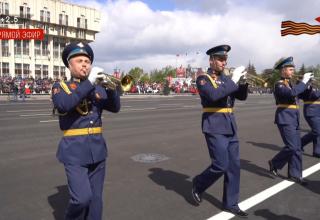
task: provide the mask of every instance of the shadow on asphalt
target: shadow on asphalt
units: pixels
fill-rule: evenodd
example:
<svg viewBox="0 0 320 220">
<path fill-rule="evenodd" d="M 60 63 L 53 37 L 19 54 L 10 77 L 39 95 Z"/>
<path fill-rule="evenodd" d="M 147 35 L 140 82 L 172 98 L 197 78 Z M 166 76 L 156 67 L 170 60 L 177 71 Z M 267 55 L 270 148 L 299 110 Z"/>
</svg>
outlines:
<svg viewBox="0 0 320 220">
<path fill-rule="evenodd" d="M 319 188 L 320 184 L 320 181 L 316 181 L 308 180 L 308 185 L 305 186 L 305 188 L 311 191 L 320 195 L 320 186 Z"/>
<path fill-rule="evenodd" d="M 254 213 L 255 216 L 260 216 L 268 220 L 301 220 L 301 219 L 287 215 L 279 215 L 271 212 L 270 210 L 266 209 L 259 209 L 261 210 L 256 210 Z"/>
<path fill-rule="evenodd" d="M 275 151 L 279 151 L 283 148 L 278 146 L 277 145 L 265 143 L 254 142 L 252 141 L 247 141 L 247 143 L 248 143 L 255 146 L 265 149 L 267 149 Z"/>
<path fill-rule="evenodd" d="M 280 150 L 284 147 L 282 146 L 280 147 L 276 145 L 265 143 L 261 143 L 249 141 L 246 142 L 250 144 L 251 144 L 251 145 L 266 149 L 270 149 L 271 150 L 280 152 Z M 306 153 L 303 153 L 303 155 L 308 157 L 312 157 L 314 156 Z"/>
<path fill-rule="evenodd" d="M 148 175 L 150 179 L 160 186 L 164 186 L 166 190 L 170 190 L 173 191 L 184 198 L 188 203 L 194 206 L 197 206 L 197 204 L 193 199 L 191 193 L 192 186 L 192 182 L 189 180 L 189 176 L 184 174 L 169 170 L 165 170 L 161 168 L 152 168 L 148 170 L 152 172 Z M 220 209 L 222 208 L 222 203 L 217 199 L 209 194 L 204 192 L 202 195 L 203 200 L 206 200 L 212 204 L 216 207 Z"/>
<path fill-rule="evenodd" d="M 251 161 L 242 159 L 240 160 L 241 168 L 241 169 L 246 170 L 252 173 L 256 174 L 260 176 L 266 177 L 274 179 L 273 175 L 271 175 L 268 169 L 264 168 L 262 168 L 252 163 Z M 267 164 L 266 162 L 266 166 L 267 168 Z"/>
<path fill-rule="evenodd" d="M 64 219 L 65 210 L 66 210 L 68 203 L 70 197 L 69 196 L 68 188 L 67 185 L 60 185 L 62 186 L 57 186 L 57 188 L 58 192 L 48 197 L 48 202 L 52 208 L 53 210 L 53 215 L 55 219 L 55 220 L 59 220 Z"/>
</svg>

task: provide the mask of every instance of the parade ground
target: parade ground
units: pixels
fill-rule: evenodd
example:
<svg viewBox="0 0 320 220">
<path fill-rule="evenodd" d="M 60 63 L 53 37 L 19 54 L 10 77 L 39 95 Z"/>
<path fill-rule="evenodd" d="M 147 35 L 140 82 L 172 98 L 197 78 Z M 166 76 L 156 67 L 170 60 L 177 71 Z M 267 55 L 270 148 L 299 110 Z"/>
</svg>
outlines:
<svg viewBox="0 0 320 220">
<path fill-rule="evenodd" d="M 103 113 L 103 133 L 108 146 L 107 173 L 104 188 L 104 219 L 113 220 L 175 220 L 238 219 L 221 211 L 221 204 L 223 188 L 223 177 L 203 194 L 203 202 L 197 207 L 191 196 L 192 177 L 200 173 L 210 164 L 210 160 L 204 137 L 201 131 L 201 115 L 202 111 L 199 96 L 121 96 L 121 110 L 118 114 Z M 24 102 L 9 102 L 5 100 L 0 101 L 0 220 L 61 220 L 68 201 L 68 191 L 64 168 L 55 157 L 57 146 L 62 134 L 59 128 L 58 117 L 51 117 L 52 107 L 49 99 L 43 97 L 39 99 L 28 99 Z M 287 167 L 280 171 L 283 178 L 275 177 L 269 174 L 267 162 L 282 148 L 283 144 L 277 128 L 274 124 L 275 103 L 272 95 L 250 95 L 245 103 L 238 101 L 235 107 L 240 145 L 241 171 L 240 207 L 248 211 L 251 220 L 275 219 L 288 220 L 310 220 L 319 219 L 320 213 L 320 160 L 312 157 L 312 144 L 306 146 L 303 156 L 304 175 L 309 184 L 304 186 L 287 181 Z M 301 113 L 301 136 L 310 130 Z"/>
</svg>

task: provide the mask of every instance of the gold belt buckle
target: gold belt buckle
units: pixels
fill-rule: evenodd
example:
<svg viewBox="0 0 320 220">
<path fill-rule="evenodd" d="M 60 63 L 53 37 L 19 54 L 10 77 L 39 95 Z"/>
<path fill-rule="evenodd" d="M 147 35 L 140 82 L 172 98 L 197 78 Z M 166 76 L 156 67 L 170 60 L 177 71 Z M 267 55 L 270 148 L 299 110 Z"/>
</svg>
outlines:
<svg viewBox="0 0 320 220">
<path fill-rule="evenodd" d="M 94 130 L 93 128 L 88 128 L 88 134 L 93 134 Z"/>
</svg>

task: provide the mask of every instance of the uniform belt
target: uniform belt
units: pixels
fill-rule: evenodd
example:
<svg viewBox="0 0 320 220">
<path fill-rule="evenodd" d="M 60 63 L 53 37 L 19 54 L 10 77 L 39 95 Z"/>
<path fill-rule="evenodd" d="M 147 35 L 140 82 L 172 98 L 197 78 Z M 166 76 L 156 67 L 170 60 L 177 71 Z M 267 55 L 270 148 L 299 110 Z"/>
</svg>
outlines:
<svg viewBox="0 0 320 220">
<path fill-rule="evenodd" d="M 320 104 L 320 101 L 305 101 L 304 104 Z"/>
<path fill-rule="evenodd" d="M 211 107 L 206 107 L 208 108 L 203 108 L 203 112 L 218 113 L 231 113 L 233 112 L 233 108 L 227 108 Z"/>
<path fill-rule="evenodd" d="M 280 108 L 286 108 L 295 109 L 299 109 L 299 106 L 294 104 L 278 104 L 277 107 Z"/>
<path fill-rule="evenodd" d="M 98 134 L 102 133 L 102 127 L 91 127 L 93 128 L 88 128 L 72 129 L 65 130 L 63 131 L 64 135 L 65 136 L 74 136 L 85 135 Z"/>
</svg>

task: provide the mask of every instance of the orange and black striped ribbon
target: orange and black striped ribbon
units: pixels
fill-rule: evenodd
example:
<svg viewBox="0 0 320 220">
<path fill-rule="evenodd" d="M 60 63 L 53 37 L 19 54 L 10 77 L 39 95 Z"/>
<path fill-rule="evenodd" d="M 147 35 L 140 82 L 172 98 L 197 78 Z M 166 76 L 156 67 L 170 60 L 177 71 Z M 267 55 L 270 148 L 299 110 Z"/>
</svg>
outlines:
<svg viewBox="0 0 320 220">
<path fill-rule="evenodd" d="M 313 35 L 319 33 L 320 33 L 320 25 L 312 25 L 305 23 L 298 23 L 291 21 L 283 21 L 281 24 L 281 28 L 285 28 L 282 30 L 281 31 L 281 36 L 291 35 L 295 35 L 306 34 Z"/>
</svg>

